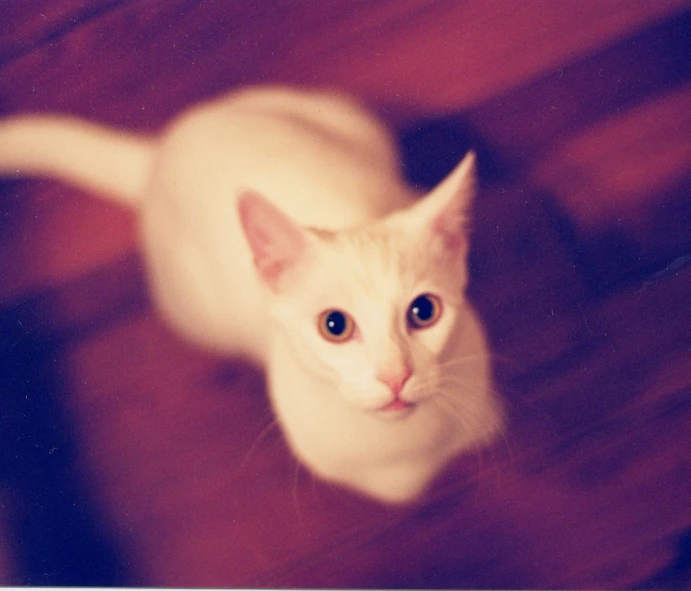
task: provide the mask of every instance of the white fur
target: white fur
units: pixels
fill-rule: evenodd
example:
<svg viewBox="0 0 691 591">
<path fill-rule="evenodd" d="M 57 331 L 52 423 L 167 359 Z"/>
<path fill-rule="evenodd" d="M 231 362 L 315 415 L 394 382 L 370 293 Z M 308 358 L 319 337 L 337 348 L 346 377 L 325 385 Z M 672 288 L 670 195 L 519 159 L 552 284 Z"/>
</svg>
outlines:
<svg viewBox="0 0 691 591">
<path fill-rule="evenodd" d="M 488 442 L 501 426 L 501 412 L 491 389 L 487 349 L 481 324 L 465 299 L 467 238 L 462 224 L 474 192 L 472 154 L 431 194 L 422 200 L 401 180 L 395 148 L 386 130 L 357 104 L 335 95 L 261 87 L 232 94 L 184 113 L 158 139 L 142 138 L 63 118 L 16 118 L 0 124 L 0 172 L 13 175 L 30 174 L 55 175 L 93 189 L 111 191 L 115 197 L 138 208 L 145 254 L 154 298 L 168 320 L 189 339 L 224 353 L 248 355 L 267 367 L 272 404 L 292 450 L 316 475 L 387 502 L 405 502 L 418 497 L 450 458 L 464 450 Z M 357 322 L 352 340 L 339 344 L 326 341 L 317 330 L 317 315 L 329 308 L 345 309 Z M 422 293 L 433 293 L 443 300 L 443 313 L 432 327 L 414 330 L 405 322 L 409 302 Z M 378 378 L 383 368 L 405 367 L 413 371 L 399 396 L 413 406 L 395 411 L 380 410 L 392 399 L 392 390 Z"/>
</svg>

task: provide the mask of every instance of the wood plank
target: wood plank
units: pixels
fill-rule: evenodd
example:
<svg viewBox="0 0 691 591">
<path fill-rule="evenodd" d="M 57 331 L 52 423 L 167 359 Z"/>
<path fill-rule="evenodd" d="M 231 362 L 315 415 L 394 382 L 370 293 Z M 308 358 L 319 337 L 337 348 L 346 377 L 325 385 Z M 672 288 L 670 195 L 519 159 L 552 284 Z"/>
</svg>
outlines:
<svg viewBox="0 0 691 591">
<path fill-rule="evenodd" d="M 0 302 L 17 301 L 31 293 L 64 284 L 134 252 L 138 244 L 137 230 L 134 215 L 123 209 L 56 183 L 29 183 L 9 182 L 0 185 L 0 207 L 3 214 L 3 224 L 0 233 L 0 276 Z"/>
<path fill-rule="evenodd" d="M 623 220 L 625 225 L 635 230 L 631 235 L 636 236 L 646 223 L 647 212 L 654 206 L 660 196 L 674 189 L 691 168 L 691 83 L 678 89 L 653 98 L 638 106 L 610 118 L 601 125 L 587 128 L 558 144 L 535 165 L 532 173 L 534 185 L 555 194 L 571 219 L 584 231 Z"/>
<path fill-rule="evenodd" d="M 680 89 L 689 82 L 691 72 L 687 66 L 691 57 L 691 43 L 688 32 L 691 22 L 691 11 L 685 10 L 666 20 L 602 48 L 597 52 L 576 59 L 526 84 L 519 85 L 464 113 L 469 126 L 504 158 L 502 164 L 520 178 L 529 174 L 533 158 L 539 158 L 576 135 L 622 115 L 626 110 L 641 107 L 651 98 Z"/>
<path fill-rule="evenodd" d="M 384 104 L 397 120 L 410 120 L 415 117 L 456 113 L 556 69 L 668 16 L 689 5 L 688 1 L 658 3 L 598 2 L 559 2 L 539 1 L 517 3 L 503 0 L 459 3 L 448 0 L 425 5 L 411 17 L 407 15 L 388 26 L 384 36 L 378 22 L 353 39 L 332 38 L 332 46 L 301 53 L 299 62 L 286 57 L 277 72 L 288 72 L 289 79 L 305 83 L 315 82 L 339 85 L 344 84 L 372 102 Z"/>
<path fill-rule="evenodd" d="M 518 6 L 508 0 L 460 3 L 444 0 L 429 3 L 407 2 L 362 3 L 338 2 L 315 4 L 307 11 L 298 3 L 245 6 L 209 4 L 188 6 L 179 1 L 141 11 L 139 5 L 124 4 L 74 32 L 5 65 L 2 78 L 13 81 L 4 93 L 6 109 L 66 110 L 130 127 L 147 128 L 160 124 L 185 105 L 229 86 L 261 80 L 292 80 L 310 84 L 336 85 L 396 111 L 410 114 L 457 112 L 556 68 L 689 6 L 689 0 L 667 0 L 655 3 L 608 1 L 552 3 L 538 0 Z M 146 59 L 116 59 L 128 55 L 145 55 Z M 406 60 L 399 59 L 404 47 Z M 285 23 L 292 23 L 286 34 Z"/>
<path fill-rule="evenodd" d="M 4 3 L 0 9 L 0 64 L 4 64 L 26 53 L 39 45 L 49 43 L 78 27 L 86 21 L 100 18 L 102 14 L 119 4 L 123 0 L 92 0 L 88 3 L 77 3 L 70 0 L 33 0 L 30 7 L 17 3 Z"/>
<path fill-rule="evenodd" d="M 0 580 L 5 584 L 19 580 L 16 570 L 16 556 L 12 555 L 11 549 L 12 547 L 12 541 L 9 529 L 9 496 L 3 486 L 0 490 Z"/>
<path fill-rule="evenodd" d="M 630 282 L 685 260 L 691 250 L 691 201 L 688 197 L 691 186 L 691 122 L 688 106 L 691 100 L 691 85 L 687 85 L 651 99 L 643 104 L 613 116 L 601 125 L 587 128 L 557 144 L 541 158 L 530 172 L 533 184 L 549 192 L 563 209 L 579 239 L 573 259 L 580 261 L 586 281 L 596 290 L 609 290 L 618 282 Z"/>
</svg>

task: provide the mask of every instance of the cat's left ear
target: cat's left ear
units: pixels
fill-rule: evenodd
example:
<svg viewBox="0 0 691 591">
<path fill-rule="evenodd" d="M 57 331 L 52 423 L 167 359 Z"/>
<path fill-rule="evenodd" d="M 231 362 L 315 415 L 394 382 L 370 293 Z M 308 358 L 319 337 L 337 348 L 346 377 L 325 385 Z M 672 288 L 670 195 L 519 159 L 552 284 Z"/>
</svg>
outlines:
<svg viewBox="0 0 691 591">
<path fill-rule="evenodd" d="M 240 223 L 253 256 L 254 265 L 260 277 L 272 291 L 279 292 L 285 284 L 285 280 L 304 262 L 309 250 L 309 237 L 304 229 L 264 198 L 252 192 L 245 192 L 238 197 L 237 207 Z"/>
<path fill-rule="evenodd" d="M 445 250 L 460 254 L 467 250 L 468 242 L 467 228 L 469 212 L 476 190 L 476 157 L 473 151 L 467 153 L 463 160 L 456 167 L 422 202 L 417 205 L 419 215 L 432 239 Z"/>
</svg>

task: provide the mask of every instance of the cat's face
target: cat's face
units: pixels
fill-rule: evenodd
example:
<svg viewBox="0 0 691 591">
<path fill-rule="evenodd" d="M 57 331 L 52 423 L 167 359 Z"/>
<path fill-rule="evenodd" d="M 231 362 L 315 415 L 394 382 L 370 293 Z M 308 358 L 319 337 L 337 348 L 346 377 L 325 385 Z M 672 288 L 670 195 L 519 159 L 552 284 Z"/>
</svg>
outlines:
<svg viewBox="0 0 691 591">
<path fill-rule="evenodd" d="M 254 196 L 245 196 L 240 203 L 240 216 L 260 275 L 269 288 L 273 320 L 293 346 L 296 357 L 310 372 L 327 382 L 349 403 L 385 418 L 402 418 L 442 390 L 446 366 L 451 364 L 447 352 L 462 328 L 466 277 L 467 237 L 463 222 L 472 190 L 472 162 L 468 159 L 439 187 L 417 205 L 363 228 L 331 233 L 301 229 L 266 202 Z"/>
<path fill-rule="evenodd" d="M 277 329 L 285 331 L 298 359 L 315 374 L 330 382 L 348 401 L 365 409 L 402 412 L 383 412 L 382 416 L 397 416 L 433 394 L 439 386 L 444 354 L 454 335 L 462 302 L 465 274 L 462 265 L 449 266 L 449 262 L 431 252 L 424 236 L 417 237 L 390 229 L 385 223 L 377 232 L 355 232 L 322 239 L 313 262 L 305 271 L 300 282 L 275 299 L 273 309 Z"/>
</svg>

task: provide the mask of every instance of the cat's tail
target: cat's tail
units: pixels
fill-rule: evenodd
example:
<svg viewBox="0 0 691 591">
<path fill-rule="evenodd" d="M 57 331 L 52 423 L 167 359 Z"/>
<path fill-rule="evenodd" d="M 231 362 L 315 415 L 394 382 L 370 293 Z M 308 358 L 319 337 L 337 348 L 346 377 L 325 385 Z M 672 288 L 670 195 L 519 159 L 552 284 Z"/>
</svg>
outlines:
<svg viewBox="0 0 691 591">
<path fill-rule="evenodd" d="M 153 138 L 118 131 L 66 116 L 19 116 L 0 121 L 0 175 L 13 177 L 26 176 L 54 177 L 110 198 L 125 205 L 136 206 L 146 190 L 154 160 L 156 143 Z"/>
</svg>

